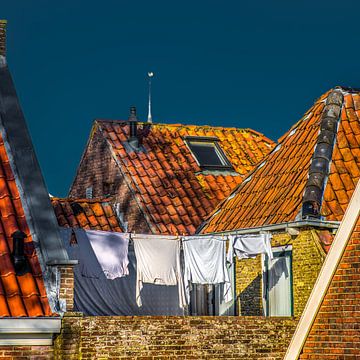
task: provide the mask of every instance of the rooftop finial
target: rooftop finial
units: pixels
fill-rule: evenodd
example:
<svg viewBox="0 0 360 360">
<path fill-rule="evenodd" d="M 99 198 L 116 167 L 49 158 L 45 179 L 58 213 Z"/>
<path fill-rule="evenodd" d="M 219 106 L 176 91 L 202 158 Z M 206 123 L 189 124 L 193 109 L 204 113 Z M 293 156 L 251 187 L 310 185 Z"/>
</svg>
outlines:
<svg viewBox="0 0 360 360">
<path fill-rule="evenodd" d="M 148 117 L 147 121 L 148 123 L 152 123 L 151 106 L 151 80 L 154 75 L 154 73 L 152 72 L 148 72 L 149 84 L 149 92 L 148 109 Z"/>
</svg>

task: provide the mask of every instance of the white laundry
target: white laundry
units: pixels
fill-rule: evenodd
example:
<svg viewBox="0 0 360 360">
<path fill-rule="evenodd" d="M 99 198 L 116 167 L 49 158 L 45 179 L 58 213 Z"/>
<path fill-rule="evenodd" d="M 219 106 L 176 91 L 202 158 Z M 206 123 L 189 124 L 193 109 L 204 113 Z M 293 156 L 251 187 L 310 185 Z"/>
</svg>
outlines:
<svg viewBox="0 0 360 360">
<path fill-rule="evenodd" d="M 233 235 L 229 236 L 229 246 L 227 256 L 227 260 L 229 263 L 233 263 L 233 258 L 235 254 L 239 259 L 255 258 L 259 254 L 267 254 L 271 260 L 273 258 L 271 246 L 271 233 L 265 233 L 267 234 Z"/>
<path fill-rule="evenodd" d="M 175 237 L 160 236 L 162 238 L 152 235 L 138 235 L 133 238 L 134 242 L 134 246 L 137 263 L 136 299 L 138 306 L 142 306 L 141 296 L 140 294 L 144 283 L 149 283 L 157 285 L 178 285 L 179 299 L 179 306 L 183 309 L 186 305 L 186 301 L 180 263 L 180 241 Z"/>
<path fill-rule="evenodd" d="M 106 278 L 111 280 L 128 275 L 129 274 L 128 267 L 129 262 L 128 257 L 128 251 L 129 239 L 128 235 L 114 232 L 91 230 L 82 231 L 80 230 L 75 230 L 77 238 L 80 236 L 86 236 L 88 241 L 92 248 L 98 262 Z"/>
<path fill-rule="evenodd" d="M 226 302 L 232 301 L 232 296 L 231 285 L 226 265 L 225 242 L 221 237 L 209 236 L 194 236 L 185 238 L 183 242 L 185 269 L 184 278 L 187 298 L 189 302 L 191 283 L 198 284 L 219 284 L 224 283 L 224 292 L 223 296 Z"/>
</svg>

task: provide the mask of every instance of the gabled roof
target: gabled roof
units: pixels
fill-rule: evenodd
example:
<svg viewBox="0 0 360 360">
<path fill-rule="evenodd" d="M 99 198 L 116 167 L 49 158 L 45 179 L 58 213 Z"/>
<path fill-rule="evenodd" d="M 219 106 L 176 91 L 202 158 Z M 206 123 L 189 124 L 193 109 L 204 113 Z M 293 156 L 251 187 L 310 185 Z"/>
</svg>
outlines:
<svg viewBox="0 0 360 360">
<path fill-rule="evenodd" d="M 360 175 L 360 92 L 355 90 L 342 88 L 337 88 L 324 94 L 286 134 L 280 138 L 277 146 L 247 177 L 237 189 L 223 202 L 218 207 L 208 219 L 202 231 L 207 232 L 233 230 L 294 221 L 301 213 L 304 200 L 304 194 L 307 189 L 311 197 L 316 191 L 320 197 L 320 214 L 323 219 L 333 221 L 341 221 Z M 324 143 L 329 145 L 330 154 L 329 160 L 321 163 L 321 170 L 317 170 L 319 155 L 322 161 L 327 157 L 329 153 L 321 153 Z M 329 132 L 330 125 L 334 131 L 334 139 Z M 309 178 L 309 174 L 318 172 L 315 177 Z"/>
<path fill-rule="evenodd" d="M 284 358 L 286 360 L 309 359 L 354 359 L 359 357 L 360 351 L 359 325 L 360 321 L 359 313 L 360 301 L 360 256 L 360 183 L 358 183 L 336 235 L 305 308 Z"/>
<path fill-rule="evenodd" d="M 53 197 L 51 200 L 54 211 L 58 221 L 59 226 L 64 227 L 79 228 L 95 230 L 123 232 L 123 229 L 122 229 L 110 203 L 111 199 L 79 199 L 57 198 Z"/>
<path fill-rule="evenodd" d="M 27 221 L 18 188 L 3 139 L 2 135 L 0 135 L 0 317 L 39 316 L 50 316 L 51 312 L 48 301 L 41 269 Z M 31 271 L 24 275 L 17 277 L 11 257 L 13 242 L 11 235 L 18 230 L 23 231 L 26 235 L 24 252 L 29 263 Z"/>
<path fill-rule="evenodd" d="M 142 144 L 144 151 L 129 151 L 126 145 L 129 135 L 129 127 L 128 122 L 97 120 L 95 124 L 100 130 L 110 146 L 115 159 L 125 177 L 145 216 L 153 233 L 191 234 L 195 232 L 196 228 L 215 207 L 223 199 L 242 181 L 243 176 L 247 173 L 274 147 L 274 143 L 263 135 L 250 129 L 242 129 L 206 126 L 152 124 L 149 132 L 142 139 Z M 199 166 L 184 140 L 185 136 L 206 137 L 217 137 L 220 146 L 233 167 L 233 171 L 203 171 Z"/>
</svg>

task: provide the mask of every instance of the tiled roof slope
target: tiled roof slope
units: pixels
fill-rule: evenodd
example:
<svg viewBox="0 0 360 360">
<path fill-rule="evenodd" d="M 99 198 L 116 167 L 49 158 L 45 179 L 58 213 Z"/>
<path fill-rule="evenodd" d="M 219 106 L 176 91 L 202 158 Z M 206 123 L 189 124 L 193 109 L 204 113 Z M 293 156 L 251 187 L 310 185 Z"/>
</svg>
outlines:
<svg viewBox="0 0 360 360">
<path fill-rule="evenodd" d="M 298 123 L 293 126 L 285 135 L 280 138 L 278 146 L 267 156 L 229 197 L 219 205 L 203 228 L 202 232 L 224 231 L 294 221 L 301 209 L 303 196 L 308 177 L 309 169 L 320 129 L 320 119 L 324 108 L 324 104 L 331 90 L 318 99 Z M 328 178 L 325 189 L 321 209 L 321 215 L 327 220 L 333 220 L 340 221 L 348 204 L 360 175 L 360 92 L 350 89 L 336 88 L 344 97 Z"/>
<path fill-rule="evenodd" d="M 152 231 L 156 233 L 189 234 L 194 233 L 197 227 L 214 208 L 222 200 L 242 181 L 243 175 L 247 174 L 274 146 L 273 142 L 258 132 L 248 129 L 241 129 L 220 127 L 153 124 L 149 133 L 143 140 L 144 152 L 128 152 L 123 144 L 129 137 L 129 127 L 126 122 L 98 120 L 95 125 L 99 127 L 111 147 L 114 156 L 125 176 L 143 211 L 151 222 Z M 218 172 L 206 172 L 202 171 L 184 141 L 185 136 L 217 137 L 220 145 L 236 171 Z"/>
<path fill-rule="evenodd" d="M 122 229 L 114 212 L 110 200 L 103 199 L 101 200 L 93 199 L 77 199 L 51 198 L 51 200 L 59 226 L 64 227 L 81 228 L 86 229 L 107 231 L 122 232 Z"/>
<path fill-rule="evenodd" d="M 27 222 L 18 189 L 2 136 L 0 136 L 0 317 L 27 317 L 50 316 L 51 312 L 48 301 L 41 270 Z M 30 265 L 31 271 L 21 276 L 17 276 L 11 259 L 11 255 L 13 244 L 11 235 L 18 230 L 22 231 L 27 235 L 24 248 L 25 255 Z"/>
</svg>

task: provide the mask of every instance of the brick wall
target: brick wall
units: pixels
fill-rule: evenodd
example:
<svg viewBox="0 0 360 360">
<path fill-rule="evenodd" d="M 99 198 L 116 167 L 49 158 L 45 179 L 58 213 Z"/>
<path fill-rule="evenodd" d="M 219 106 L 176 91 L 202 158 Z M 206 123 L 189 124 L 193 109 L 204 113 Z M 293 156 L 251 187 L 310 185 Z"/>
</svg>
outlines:
<svg viewBox="0 0 360 360">
<path fill-rule="evenodd" d="M 116 162 L 113 157 L 109 146 L 102 134 L 98 126 L 94 126 L 88 145 L 82 158 L 69 194 L 73 198 L 86 198 L 86 188 L 93 187 L 93 197 L 115 196 L 114 202 L 120 204 L 120 210 L 123 216 L 124 221 L 127 222 L 127 230 L 139 233 L 151 233 L 150 229 L 131 191 L 126 183 L 122 174 Z"/>
<path fill-rule="evenodd" d="M 55 358 L 60 359 L 177 359 L 252 359 L 256 360 L 267 359 L 282 359 L 296 325 L 296 320 L 288 318 L 237 317 L 81 317 L 65 316 L 63 322 L 63 332 L 55 341 Z"/>
<path fill-rule="evenodd" d="M 73 266 L 68 265 L 70 266 L 61 266 L 60 269 L 60 286 L 59 295 L 61 300 L 65 300 L 66 304 L 66 309 L 67 311 L 71 311 L 73 310 L 74 300 L 74 275 Z"/>
<path fill-rule="evenodd" d="M 0 55 L 6 55 L 6 20 L 0 20 Z"/>
<path fill-rule="evenodd" d="M 54 358 L 54 353 L 53 346 L 0 346 L 0 358 L 4 360 L 24 360 L 28 359 L 33 360 L 50 360 Z"/>
<path fill-rule="evenodd" d="M 322 359 L 326 360 L 335 359 L 360 359 L 360 247 L 360 219 L 347 246 L 341 261 L 332 280 L 307 339 L 300 359 Z"/>
<path fill-rule="evenodd" d="M 283 246 L 287 244 L 292 245 L 292 261 L 293 283 L 294 316 L 300 316 L 302 313 L 320 270 L 325 257 L 325 253 L 321 249 L 318 238 L 315 231 L 307 230 L 302 230 L 299 235 L 293 238 L 286 233 L 273 235 L 272 243 L 272 247 Z M 239 314 L 244 315 L 260 315 L 263 313 L 262 298 L 262 273 L 261 256 L 256 256 L 258 258 L 245 260 L 237 261 L 236 268 L 236 281 L 238 309 Z"/>
</svg>

